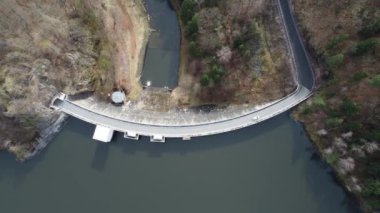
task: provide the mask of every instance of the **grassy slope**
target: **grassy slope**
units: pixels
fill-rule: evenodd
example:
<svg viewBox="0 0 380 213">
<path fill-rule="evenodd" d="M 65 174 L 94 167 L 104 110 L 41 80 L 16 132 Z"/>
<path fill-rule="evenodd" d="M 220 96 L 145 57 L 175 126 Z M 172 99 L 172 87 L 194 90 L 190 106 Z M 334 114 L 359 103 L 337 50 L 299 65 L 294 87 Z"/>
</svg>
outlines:
<svg viewBox="0 0 380 213">
<path fill-rule="evenodd" d="M 380 208 L 380 152 L 375 148 L 380 146 L 380 107 L 379 103 L 380 95 L 379 81 L 380 75 L 380 49 L 379 45 L 380 37 L 377 27 L 380 23 L 380 1 L 367 0 L 329 1 L 294 0 L 293 5 L 301 28 L 305 38 L 320 67 L 319 71 L 321 80 L 321 87 L 312 100 L 300 107 L 295 114 L 298 119 L 304 122 L 309 133 L 324 158 L 337 171 L 337 175 L 362 202 L 363 208 L 367 211 Z M 326 130 L 326 134 L 319 130 Z"/>
</svg>

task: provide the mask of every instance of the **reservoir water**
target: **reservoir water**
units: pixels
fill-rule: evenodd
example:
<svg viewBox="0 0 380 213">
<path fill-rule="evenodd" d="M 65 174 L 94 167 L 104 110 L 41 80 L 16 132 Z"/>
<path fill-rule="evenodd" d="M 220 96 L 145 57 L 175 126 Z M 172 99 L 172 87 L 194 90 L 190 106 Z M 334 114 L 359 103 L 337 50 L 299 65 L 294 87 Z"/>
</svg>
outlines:
<svg viewBox="0 0 380 213">
<path fill-rule="evenodd" d="M 70 119 L 66 127 L 44 151 L 34 159 L 23 164 L 16 163 L 9 154 L 0 153 L 0 212 L 9 213 L 36 212 L 43 213 L 92 212 L 90 213 L 119 212 L 149 213 L 153 212 L 180 213 L 208 212 L 213 213 L 274 213 L 278 212 L 295 213 L 342 213 L 355 212 L 354 208 L 346 194 L 334 181 L 327 168 L 316 156 L 310 143 L 301 126 L 289 118 L 286 113 L 258 125 L 229 133 L 207 137 L 195 138 L 190 141 L 170 140 L 164 144 L 150 143 L 146 137 L 141 142 L 124 139 L 120 133 L 110 145 L 96 142 L 91 139 L 94 126 L 75 119 Z"/>
</svg>

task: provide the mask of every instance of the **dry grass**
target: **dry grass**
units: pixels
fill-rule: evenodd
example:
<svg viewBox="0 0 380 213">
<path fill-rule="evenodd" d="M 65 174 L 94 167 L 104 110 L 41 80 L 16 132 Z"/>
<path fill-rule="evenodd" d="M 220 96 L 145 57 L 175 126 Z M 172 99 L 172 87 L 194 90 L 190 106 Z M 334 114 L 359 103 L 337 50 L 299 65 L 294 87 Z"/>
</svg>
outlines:
<svg viewBox="0 0 380 213">
<path fill-rule="evenodd" d="M 2 0 L 0 4 L 0 60 L 0 118 L 1 122 L 0 141 L 0 146 L 10 149 L 20 157 L 25 151 L 33 149 L 34 143 L 40 132 L 51 125 L 54 121 L 56 115 L 47 107 L 52 96 L 59 91 L 63 91 L 69 94 L 94 90 L 94 82 L 101 81 L 102 76 L 97 74 L 101 71 L 97 65 L 97 60 L 100 52 L 96 44 L 100 37 L 96 32 L 100 30 L 98 21 L 92 16 L 84 17 L 79 8 L 75 8 L 73 0 L 48 2 L 43 0 L 25 1 Z M 88 0 L 82 2 L 89 4 Z"/>
</svg>

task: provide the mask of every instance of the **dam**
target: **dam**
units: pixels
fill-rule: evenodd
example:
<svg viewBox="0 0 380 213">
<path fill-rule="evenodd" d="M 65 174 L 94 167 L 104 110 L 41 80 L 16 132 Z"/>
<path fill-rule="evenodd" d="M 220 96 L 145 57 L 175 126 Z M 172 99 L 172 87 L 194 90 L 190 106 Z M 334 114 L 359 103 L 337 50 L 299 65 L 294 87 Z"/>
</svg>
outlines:
<svg viewBox="0 0 380 213">
<path fill-rule="evenodd" d="M 180 138 L 188 140 L 194 137 L 205 136 L 227 132 L 253 125 L 271 118 L 286 111 L 299 104 L 311 96 L 315 86 L 313 72 L 307 54 L 301 40 L 292 14 L 287 1 L 277 1 L 278 6 L 287 34 L 287 41 L 292 57 L 295 69 L 294 78 L 296 82 L 297 88 L 287 96 L 262 106 L 244 106 L 231 108 L 224 110 L 213 112 L 178 111 L 160 112 L 155 112 L 129 109 L 125 110 L 117 109 L 113 106 L 101 107 L 95 102 L 85 105 L 73 101 L 64 94 L 58 94 L 52 101 L 51 108 L 62 111 L 72 116 L 95 125 L 104 132 L 101 141 L 108 142 L 109 134 L 114 131 L 122 132 L 126 138 L 138 139 L 140 135 L 150 137 L 152 142 L 165 142 L 165 138 Z M 180 36 L 177 30 L 170 30 L 168 35 L 162 33 L 154 35 L 150 41 L 156 38 L 166 38 L 175 31 Z M 157 5 L 166 4 L 167 9 L 173 12 L 166 0 Z M 171 66 L 172 70 L 176 70 L 178 61 Z M 149 69 L 148 73 L 143 72 L 144 75 L 150 76 L 149 72 L 153 72 L 154 69 Z M 167 81 L 162 84 L 153 85 L 158 87 L 169 84 Z M 157 50 L 149 48 L 148 43 L 147 52 Z M 167 54 L 174 55 L 175 48 Z M 165 42 L 159 47 L 165 49 Z M 171 24 L 178 26 L 176 21 Z M 151 56 L 155 58 L 162 54 Z M 147 55 L 145 61 L 150 57 Z M 155 7 L 160 10 L 163 8 Z M 176 47 L 176 41 L 173 46 Z M 95 133 L 94 136 L 101 133 Z M 156 22 L 156 26 L 160 26 Z M 157 73 L 154 75 L 161 75 Z"/>
</svg>

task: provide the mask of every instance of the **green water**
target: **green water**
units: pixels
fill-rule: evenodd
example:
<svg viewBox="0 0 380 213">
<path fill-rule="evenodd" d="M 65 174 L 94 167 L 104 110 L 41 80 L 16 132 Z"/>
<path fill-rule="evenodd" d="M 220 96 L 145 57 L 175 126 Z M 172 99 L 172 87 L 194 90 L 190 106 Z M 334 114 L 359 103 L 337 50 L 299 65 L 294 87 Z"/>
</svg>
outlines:
<svg viewBox="0 0 380 213">
<path fill-rule="evenodd" d="M 284 114 L 261 124 L 225 134 L 208 137 L 195 138 L 190 141 L 170 140 L 164 144 L 152 144 L 145 138 L 138 142 L 125 139 L 119 134 L 111 144 L 102 144 L 91 140 L 93 126 L 72 118 L 66 127 L 42 153 L 34 159 L 23 164 L 17 164 L 9 154 L 0 154 L 0 212 L 8 213 L 35 212 L 41 213 L 60 212 L 123 212 L 146 213 L 154 212 L 177 213 L 192 213 L 196 212 L 219 213 L 244 212 L 273 213 L 279 212 L 300 213 L 333 213 L 354 212 L 349 200 L 341 187 L 336 184 L 325 165 L 313 154 L 313 149 L 300 125 L 291 120 L 288 115 Z"/>
</svg>

